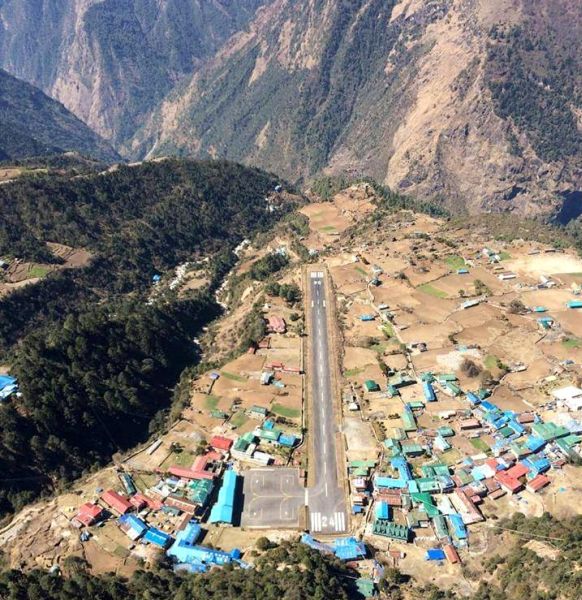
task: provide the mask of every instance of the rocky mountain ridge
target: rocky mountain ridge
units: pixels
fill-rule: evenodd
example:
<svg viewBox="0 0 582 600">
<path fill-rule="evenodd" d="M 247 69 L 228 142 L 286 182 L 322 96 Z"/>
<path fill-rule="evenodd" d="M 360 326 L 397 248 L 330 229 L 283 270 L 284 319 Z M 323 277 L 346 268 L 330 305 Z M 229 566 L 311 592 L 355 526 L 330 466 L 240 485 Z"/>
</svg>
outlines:
<svg viewBox="0 0 582 600">
<path fill-rule="evenodd" d="M 131 159 L 175 154 L 226 158 L 264 167 L 294 180 L 307 180 L 321 173 L 371 176 L 396 190 L 470 212 L 513 211 L 529 215 L 559 213 L 564 220 L 581 214 L 582 182 L 582 12 L 576 0 L 333 0 L 213 0 L 209 2 L 136 0 L 59 0 L 54 3 L 7 0 L 0 2 L 0 45 L 5 67 L 50 91 Z M 35 13 L 42 23 L 42 36 L 29 58 L 22 58 L 24 27 Z M 53 48 L 42 57 L 43 47 Z M 120 25 L 108 32 L 111 22 Z"/>
</svg>

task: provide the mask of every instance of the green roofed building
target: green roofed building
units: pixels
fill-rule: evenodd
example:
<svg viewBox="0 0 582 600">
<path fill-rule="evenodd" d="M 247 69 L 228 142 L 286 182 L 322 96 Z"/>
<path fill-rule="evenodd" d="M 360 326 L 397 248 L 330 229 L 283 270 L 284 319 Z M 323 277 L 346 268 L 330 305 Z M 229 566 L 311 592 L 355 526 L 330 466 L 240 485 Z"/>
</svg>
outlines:
<svg viewBox="0 0 582 600">
<path fill-rule="evenodd" d="M 425 452 L 424 448 L 420 444 L 411 442 L 405 442 L 401 444 L 402 452 L 409 457 L 414 457 L 423 455 Z"/>
<path fill-rule="evenodd" d="M 251 417 L 258 418 L 266 418 L 268 414 L 268 412 L 267 408 L 261 406 L 255 405 L 254 405 L 249 408 L 248 413 Z"/>
<path fill-rule="evenodd" d="M 562 438 L 555 441 L 556 446 L 567 456 L 571 458 L 575 457 L 574 456 L 574 452 L 572 446 L 570 446 L 566 440 L 566 438 Z"/>
<path fill-rule="evenodd" d="M 463 470 L 458 470 L 455 474 L 458 479 L 460 480 L 462 486 L 463 485 L 467 485 L 473 482 L 473 478 L 470 474 Z"/>
<path fill-rule="evenodd" d="M 405 431 L 401 428 L 394 428 L 393 431 L 394 439 L 401 441 L 407 439 L 407 436 Z"/>
<path fill-rule="evenodd" d="M 400 396 L 400 393 L 397 388 L 393 385 L 389 384 L 387 387 L 387 392 L 389 397 L 392 398 Z"/>
<path fill-rule="evenodd" d="M 450 474 L 450 470 L 448 465 L 440 463 L 439 463 L 432 465 L 434 472 L 436 476 L 449 476 Z"/>
<path fill-rule="evenodd" d="M 233 446 L 233 451 L 244 453 L 249 449 L 250 443 L 242 437 L 239 437 L 236 441 Z"/>
<path fill-rule="evenodd" d="M 198 479 L 190 482 L 188 486 L 189 490 L 187 495 L 190 500 L 200 506 L 205 506 L 214 487 L 213 481 L 206 479 Z"/>
<path fill-rule="evenodd" d="M 368 392 L 375 392 L 380 391 L 380 386 L 373 380 L 367 380 L 363 383 L 365 387 Z"/>
<path fill-rule="evenodd" d="M 403 412 L 401 417 L 402 419 L 404 429 L 406 432 L 413 431 L 417 431 L 417 426 L 415 418 L 413 414 L 409 409 L 405 409 Z"/>
<path fill-rule="evenodd" d="M 433 518 L 441 513 L 434 504 L 433 498 L 430 494 L 426 492 L 420 492 L 418 493 L 412 493 L 411 498 L 412 502 L 422 508 L 426 513 L 428 517 Z"/>
<path fill-rule="evenodd" d="M 532 426 L 532 432 L 537 436 L 541 438 L 545 441 L 551 441 L 566 436 L 570 433 L 565 427 L 559 426 L 551 422 L 546 423 L 534 423 Z"/>
<path fill-rule="evenodd" d="M 437 376 L 438 380 L 444 382 L 454 382 L 458 381 L 458 377 L 454 374 L 441 374 Z"/>
<path fill-rule="evenodd" d="M 407 386 L 412 385 L 416 383 L 415 379 L 406 374 L 399 373 L 390 380 L 390 384 L 396 388 L 406 387 Z"/>
<path fill-rule="evenodd" d="M 388 521 L 380 520 L 376 520 L 373 525 L 373 534 L 378 535 L 399 541 L 408 542 L 410 535 L 410 531 L 407 526 L 401 525 Z"/>
<path fill-rule="evenodd" d="M 440 491 L 440 486 L 438 482 L 435 478 L 431 477 L 427 477 L 425 478 L 420 478 L 416 479 L 420 492 L 429 492 L 435 493 Z"/>
<path fill-rule="evenodd" d="M 408 407 L 413 410 L 416 410 L 421 409 L 425 407 L 425 403 L 422 401 L 418 400 L 416 401 L 412 401 L 407 403 Z"/>
<path fill-rule="evenodd" d="M 509 450 L 515 457 L 519 459 L 527 456 L 532 453 L 529 448 L 523 444 L 519 444 L 516 442 L 509 444 Z"/>
<path fill-rule="evenodd" d="M 563 439 L 566 444 L 570 447 L 572 447 L 572 448 L 578 444 L 582 441 L 582 436 L 574 434 L 570 434 L 563 438 Z"/>
<path fill-rule="evenodd" d="M 356 587 L 358 592 L 362 597 L 367 599 L 375 597 L 376 595 L 375 583 L 372 579 L 364 578 L 360 578 L 356 580 Z"/>
<path fill-rule="evenodd" d="M 356 477 L 368 477 L 371 469 L 375 467 L 377 463 L 373 460 L 356 460 L 349 463 L 349 470 L 350 474 Z"/>
<path fill-rule="evenodd" d="M 455 432 L 451 427 L 447 426 L 442 426 L 437 429 L 437 432 L 443 437 L 450 437 L 455 435 Z"/>
<path fill-rule="evenodd" d="M 265 440 L 271 442 L 277 442 L 282 432 L 278 429 L 267 430 L 265 429 L 260 429 L 258 433 L 261 440 Z"/>
<path fill-rule="evenodd" d="M 435 532 L 438 539 L 443 539 L 448 537 L 448 528 L 446 523 L 446 519 L 444 515 L 437 514 L 432 519 Z"/>
</svg>

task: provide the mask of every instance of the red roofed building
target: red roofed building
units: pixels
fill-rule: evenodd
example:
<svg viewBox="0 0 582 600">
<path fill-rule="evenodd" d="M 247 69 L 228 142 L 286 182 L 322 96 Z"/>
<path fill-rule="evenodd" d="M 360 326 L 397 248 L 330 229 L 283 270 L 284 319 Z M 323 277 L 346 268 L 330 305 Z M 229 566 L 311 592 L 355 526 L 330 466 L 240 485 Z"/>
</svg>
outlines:
<svg viewBox="0 0 582 600">
<path fill-rule="evenodd" d="M 139 510 L 140 510 L 146 506 L 153 510 L 160 510 L 163 506 L 162 502 L 152 498 L 140 493 L 137 493 L 128 500 Z"/>
<path fill-rule="evenodd" d="M 512 494 L 515 494 L 523 489 L 523 484 L 516 479 L 510 476 L 507 472 L 502 471 L 495 474 L 495 479 L 499 482 L 503 489 Z"/>
<path fill-rule="evenodd" d="M 214 479 L 220 467 L 220 464 L 213 464 L 219 462 L 221 463 L 223 459 L 223 455 L 218 452 L 211 451 L 206 454 L 202 455 L 196 457 L 192 466 L 192 470 L 196 473 L 198 479 Z M 208 468 L 210 462 L 211 469 Z"/>
<path fill-rule="evenodd" d="M 267 324 L 267 331 L 270 333 L 277 333 L 282 334 L 286 332 L 286 323 L 284 319 L 280 317 L 276 316 L 269 316 Z"/>
<path fill-rule="evenodd" d="M 171 494 L 166 498 L 165 503 L 166 505 L 177 509 L 183 512 L 194 514 L 198 506 L 197 504 L 185 498 L 179 496 L 175 494 Z"/>
<path fill-rule="evenodd" d="M 199 475 L 191 469 L 177 466 L 172 466 L 167 470 L 170 474 L 183 479 L 187 479 L 191 480 L 198 479 Z"/>
<path fill-rule="evenodd" d="M 460 558 L 454 546 L 450 544 L 443 545 L 443 550 L 449 562 L 453 564 L 457 564 L 461 562 Z"/>
<path fill-rule="evenodd" d="M 550 483 L 550 479 L 546 476 L 542 474 L 539 474 L 533 479 L 527 483 L 526 487 L 528 491 L 535 493 L 539 491 Z"/>
<path fill-rule="evenodd" d="M 500 489 L 500 486 L 498 482 L 493 478 L 489 478 L 482 481 L 482 482 L 485 486 L 487 489 L 488 493 L 490 493 L 495 492 L 495 491 Z"/>
<path fill-rule="evenodd" d="M 89 526 L 93 525 L 101 518 L 103 514 L 103 509 L 99 506 L 88 502 L 80 506 L 77 514 L 74 519 L 81 525 Z"/>
<path fill-rule="evenodd" d="M 502 497 L 507 493 L 504 489 L 500 488 L 492 492 L 489 496 L 490 499 L 496 500 Z"/>
<path fill-rule="evenodd" d="M 395 507 L 402 507 L 402 496 L 399 490 L 392 490 L 390 491 L 385 491 L 377 493 L 377 500 L 386 502 L 389 505 Z"/>
<path fill-rule="evenodd" d="M 135 494 L 135 495 L 130 497 L 129 500 L 130 504 L 138 511 L 139 511 L 147 507 L 147 503 L 143 497 L 139 494 Z"/>
<path fill-rule="evenodd" d="M 117 512 L 122 515 L 128 512 L 133 508 L 127 498 L 119 494 L 113 490 L 108 490 L 101 495 L 101 500 L 111 508 Z"/>
<path fill-rule="evenodd" d="M 485 459 L 485 464 L 495 472 L 497 472 L 497 469 L 499 465 L 498 461 L 494 458 L 490 458 L 486 460 Z"/>
<path fill-rule="evenodd" d="M 215 436 L 210 439 L 209 445 L 215 449 L 225 451 L 229 451 L 233 444 L 233 440 L 222 436 Z"/>
<path fill-rule="evenodd" d="M 520 462 L 515 465 L 507 470 L 507 474 L 511 477 L 515 479 L 519 479 L 525 476 L 529 473 L 530 469 Z"/>
</svg>

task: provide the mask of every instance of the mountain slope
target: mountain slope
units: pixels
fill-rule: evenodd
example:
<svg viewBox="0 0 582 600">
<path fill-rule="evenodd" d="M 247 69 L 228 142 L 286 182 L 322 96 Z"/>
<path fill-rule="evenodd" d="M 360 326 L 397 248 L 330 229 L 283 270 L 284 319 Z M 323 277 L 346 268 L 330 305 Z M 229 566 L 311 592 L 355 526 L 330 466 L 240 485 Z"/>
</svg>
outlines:
<svg viewBox="0 0 582 600">
<path fill-rule="evenodd" d="M 422 2 L 418 0 L 353 0 L 349 2 L 325 0 L 277 0 L 259 12 L 248 32 L 235 37 L 206 68 L 195 74 L 189 83 L 170 95 L 138 135 L 132 151 L 157 155 L 178 152 L 227 157 L 257 164 L 292 177 L 308 177 L 322 170 L 372 175 L 395 188 L 456 207 L 465 206 L 471 211 L 514 210 L 531 213 L 552 211 L 582 187 L 581 80 L 581 15 L 576 0 L 558 0 L 549 4 L 540 0 L 446 0 Z"/>
<path fill-rule="evenodd" d="M 0 256 L 49 259 L 46 242 L 54 240 L 91 250 L 93 257 L 88 266 L 51 273 L 35 285 L 26 286 L 0 299 L 0 362 L 11 362 L 11 373 L 18 379 L 22 396 L 3 405 L 0 414 L 0 516 L 63 481 L 79 476 L 84 470 L 110 459 L 112 454 L 148 437 L 148 426 L 160 410 L 167 409 L 182 370 L 198 361 L 198 352 L 192 338 L 221 311 L 212 293 L 235 262 L 234 249 L 243 239 L 268 230 L 291 209 L 292 203 L 272 191 L 283 182 L 268 173 L 225 162 L 198 162 L 173 159 L 117 168 L 105 173 L 84 175 L 37 175 L 0 186 Z M 207 286 L 179 295 L 165 287 L 152 299 L 152 275 L 161 274 L 172 280 L 177 265 L 196 261 Z M 265 197 L 272 197 L 279 210 L 269 210 Z M 165 420 L 158 414 L 158 426 Z"/>
<path fill-rule="evenodd" d="M 13 77 L 0 68 L 0 160 L 15 159 L 74 151 L 105 161 L 114 161 L 120 159 L 115 151 L 102 139 L 63 106 L 32 86 Z"/>
<path fill-rule="evenodd" d="M 12 74 L 37 86 L 58 100 L 101 135 L 120 148 L 140 124 L 142 119 L 182 77 L 190 74 L 230 36 L 244 26 L 264 0 L 169 0 L 162 2 L 150 0 L 0 0 L 0 65 Z"/>
</svg>

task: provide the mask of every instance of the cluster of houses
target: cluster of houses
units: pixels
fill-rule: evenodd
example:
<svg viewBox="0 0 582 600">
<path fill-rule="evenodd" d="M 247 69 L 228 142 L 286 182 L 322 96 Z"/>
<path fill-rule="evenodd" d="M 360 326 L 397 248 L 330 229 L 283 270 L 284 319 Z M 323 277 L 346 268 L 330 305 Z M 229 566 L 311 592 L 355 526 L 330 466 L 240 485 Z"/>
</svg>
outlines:
<svg viewBox="0 0 582 600">
<path fill-rule="evenodd" d="M 349 464 L 353 511 L 356 515 L 369 507 L 372 512 L 368 533 L 401 542 L 411 542 L 417 535 L 435 540 L 434 547 L 426 555 L 427 560 L 447 559 L 452 563 L 460 562 L 458 549 L 467 547 L 469 540 L 468 526 L 484 520 L 480 507 L 487 497 L 493 502 L 506 495 L 519 495 L 524 489 L 536 494 L 550 484 L 552 470 L 559 470 L 569 461 L 582 456 L 582 422 L 574 417 L 582 408 L 582 389 L 572 386 L 553 391 L 554 404 L 564 412 L 556 412 L 551 422 L 532 412 L 518 413 L 500 408 L 490 401 L 488 390 L 463 393 L 455 375 L 424 373 L 421 378 L 424 400 L 405 403 L 401 414 L 402 427 L 394 430 L 393 436 L 384 440 L 384 463 L 378 466 L 377 461 L 355 461 Z M 438 412 L 442 424 L 435 429 L 421 429 L 417 421 L 427 403 L 437 402 L 439 393 L 463 399 L 463 409 Z M 453 448 L 452 439 L 456 434 L 482 442 L 483 451 L 462 458 L 452 465 L 445 460 L 445 453 Z M 377 391 L 380 387 L 374 382 L 365 382 L 368 391 Z M 388 384 L 390 394 L 399 394 L 398 387 Z M 489 447 L 481 438 L 486 435 L 494 443 Z"/>
<path fill-rule="evenodd" d="M 240 478 L 228 463 L 234 440 L 217 435 L 209 441 L 210 450 L 195 458 L 191 467 L 171 466 L 161 476 L 157 483 L 142 492 L 137 490 L 132 476 L 127 472 L 118 473 L 123 492 L 113 489 L 103 490 L 96 502 L 87 502 L 80 507 L 72 521 L 73 525 L 81 530 L 80 541 L 87 541 L 91 535 L 90 528 L 99 525 L 112 517 L 116 517 L 118 527 L 134 543 L 149 545 L 162 549 L 176 564 L 176 568 L 202 572 L 214 565 L 221 565 L 234 561 L 244 566 L 240 559 L 240 552 L 225 553 L 198 544 L 203 532 L 202 522 L 222 526 L 232 526 L 236 524 L 238 511 Z"/>
</svg>

